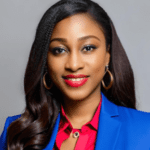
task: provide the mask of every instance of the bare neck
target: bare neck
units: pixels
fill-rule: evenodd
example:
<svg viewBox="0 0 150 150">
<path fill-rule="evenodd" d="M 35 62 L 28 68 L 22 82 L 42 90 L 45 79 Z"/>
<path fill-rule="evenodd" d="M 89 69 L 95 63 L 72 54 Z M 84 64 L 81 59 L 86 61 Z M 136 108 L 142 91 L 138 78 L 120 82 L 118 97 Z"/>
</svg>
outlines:
<svg viewBox="0 0 150 150">
<path fill-rule="evenodd" d="M 83 100 L 79 100 L 75 101 L 75 100 L 64 99 L 64 103 L 63 107 L 66 115 L 69 120 L 71 123 L 74 129 L 75 128 L 81 128 L 82 126 L 83 125 L 88 122 L 92 119 L 98 106 L 101 99 L 101 97 L 100 92 L 98 92 L 93 96 L 89 97 Z"/>
</svg>

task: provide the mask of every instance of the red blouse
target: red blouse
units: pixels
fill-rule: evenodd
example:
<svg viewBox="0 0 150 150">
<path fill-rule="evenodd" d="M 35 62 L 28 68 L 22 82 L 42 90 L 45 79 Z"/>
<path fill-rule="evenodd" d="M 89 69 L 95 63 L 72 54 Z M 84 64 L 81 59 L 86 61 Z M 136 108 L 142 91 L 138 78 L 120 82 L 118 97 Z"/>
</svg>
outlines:
<svg viewBox="0 0 150 150">
<path fill-rule="evenodd" d="M 79 136 L 75 146 L 75 150 L 94 150 L 96 140 L 96 136 L 98 128 L 99 114 L 100 114 L 101 102 L 103 100 L 100 100 L 100 102 L 94 115 L 91 121 L 90 121 L 83 125 L 81 129 L 73 129 L 73 128 L 70 122 L 65 113 L 62 104 L 61 107 L 61 117 L 62 117 L 60 121 L 59 126 L 58 132 L 56 137 L 56 141 L 53 150 L 60 150 L 61 145 L 65 139 L 66 141 L 67 137 L 68 139 L 70 134 L 73 130 L 73 133 L 77 131 L 78 133 L 79 131 Z"/>
</svg>

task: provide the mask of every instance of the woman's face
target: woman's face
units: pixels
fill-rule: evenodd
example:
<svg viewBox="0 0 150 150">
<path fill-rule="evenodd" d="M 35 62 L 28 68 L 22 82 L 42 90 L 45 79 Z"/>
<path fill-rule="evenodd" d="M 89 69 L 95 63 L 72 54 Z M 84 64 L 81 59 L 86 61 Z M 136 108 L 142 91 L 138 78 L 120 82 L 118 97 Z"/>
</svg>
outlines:
<svg viewBox="0 0 150 150">
<path fill-rule="evenodd" d="M 105 66 L 108 65 L 110 58 L 110 54 L 106 50 L 106 43 L 104 35 L 102 31 L 96 22 L 91 19 L 87 14 L 77 14 L 62 20 L 56 24 L 51 37 L 51 40 L 49 49 L 47 59 L 48 72 L 51 79 L 54 84 L 62 93 L 65 98 L 73 100 L 82 100 L 87 98 L 100 92 L 101 88 L 101 82 L 105 73 Z M 86 75 L 86 77 L 78 77 L 78 80 L 74 75 L 80 75 L 78 74 Z M 72 76 L 66 76 L 70 74 Z"/>
</svg>

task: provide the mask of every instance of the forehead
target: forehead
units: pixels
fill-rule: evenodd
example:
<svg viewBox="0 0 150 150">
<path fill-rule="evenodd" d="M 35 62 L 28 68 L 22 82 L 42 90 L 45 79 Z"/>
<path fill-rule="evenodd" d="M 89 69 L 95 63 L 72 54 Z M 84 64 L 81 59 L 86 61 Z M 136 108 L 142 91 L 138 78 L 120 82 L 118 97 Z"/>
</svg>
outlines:
<svg viewBox="0 0 150 150">
<path fill-rule="evenodd" d="M 80 37 L 88 35 L 103 36 L 104 39 L 104 35 L 100 25 L 89 15 L 84 13 L 80 14 L 76 14 L 66 18 L 57 23 L 55 27 L 54 28 L 51 38 L 62 37 L 66 36 Z"/>
</svg>

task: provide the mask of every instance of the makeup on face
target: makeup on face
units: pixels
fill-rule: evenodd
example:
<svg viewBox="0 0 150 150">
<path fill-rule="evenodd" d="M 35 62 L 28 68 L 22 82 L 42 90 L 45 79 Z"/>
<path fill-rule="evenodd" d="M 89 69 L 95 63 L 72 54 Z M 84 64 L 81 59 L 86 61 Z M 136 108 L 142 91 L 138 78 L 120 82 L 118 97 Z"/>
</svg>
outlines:
<svg viewBox="0 0 150 150">
<path fill-rule="evenodd" d="M 76 88 L 81 86 L 85 84 L 87 81 L 89 76 L 82 74 L 75 75 L 71 74 L 69 75 L 63 76 L 63 78 L 67 85 L 71 86 L 72 87 L 76 87 Z"/>
<path fill-rule="evenodd" d="M 50 77 L 55 85 L 62 93 L 67 99 L 74 100 L 78 100 L 85 99 L 89 97 L 95 97 L 100 90 L 101 86 L 101 81 L 105 73 L 105 67 L 109 61 L 109 55 L 106 50 L 106 44 L 105 37 L 102 31 L 98 25 L 85 14 L 78 14 L 69 17 L 57 23 L 53 31 L 50 41 L 49 49 L 47 57 L 48 70 Z"/>
</svg>

